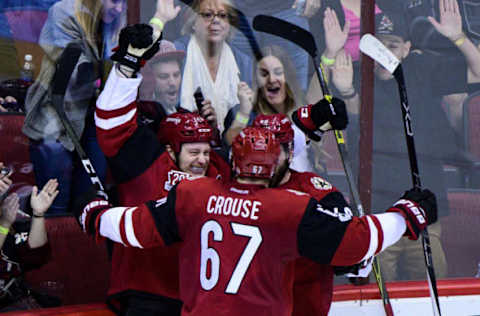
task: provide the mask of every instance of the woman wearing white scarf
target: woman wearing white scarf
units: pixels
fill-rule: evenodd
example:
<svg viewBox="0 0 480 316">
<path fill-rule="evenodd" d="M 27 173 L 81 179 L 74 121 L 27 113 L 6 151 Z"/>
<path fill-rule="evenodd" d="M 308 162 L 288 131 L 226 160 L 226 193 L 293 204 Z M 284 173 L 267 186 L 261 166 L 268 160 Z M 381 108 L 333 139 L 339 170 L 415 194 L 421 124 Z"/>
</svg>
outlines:
<svg viewBox="0 0 480 316">
<path fill-rule="evenodd" d="M 229 3 L 225 0 L 196 0 L 191 7 L 194 12 L 191 17 L 188 26 L 193 33 L 186 49 L 187 54 L 181 89 L 181 106 L 192 111 L 196 110 L 193 94 L 197 87 L 201 87 L 204 97 L 211 100 L 217 115 L 220 131 L 224 131 L 223 122 L 229 109 L 239 102 L 237 95 L 237 87 L 240 80 L 240 70 L 231 48 L 226 42 L 231 30 L 231 25 L 234 19 Z"/>
</svg>

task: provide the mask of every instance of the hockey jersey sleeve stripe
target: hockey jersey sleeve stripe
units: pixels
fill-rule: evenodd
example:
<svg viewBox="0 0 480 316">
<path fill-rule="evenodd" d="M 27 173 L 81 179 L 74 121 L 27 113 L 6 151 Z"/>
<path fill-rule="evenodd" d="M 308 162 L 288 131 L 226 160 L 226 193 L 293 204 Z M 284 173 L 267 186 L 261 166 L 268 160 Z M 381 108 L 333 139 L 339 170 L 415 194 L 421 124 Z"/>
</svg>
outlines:
<svg viewBox="0 0 480 316">
<path fill-rule="evenodd" d="M 115 110 L 102 110 L 98 108 L 96 108 L 95 112 L 98 117 L 102 119 L 108 119 L 121 116 L 126 114 L 132 110 L 132 109 L 136 109 L 138 105 L 136 101 L 134 101 L 126 106 Z"/>
<path fill-rule="evenodd" d="M 377 250 L 376 248 L 375 253 L 376 254 L 378 254 L 381 250 L 383 245 L 384 239 L 384 234 L 382 233 L 383 234 L 378 234 Z M 383 231 L 380 223 L 377 217 L 375 216 L 371 216 L 369 217 L 375 225 L 377 229 L 377 230 L 381 230 Z"/>
<path fill-rule="evenodd" d="M 388 247 L 394 244 L 402 237 L 406 230 L 406 221 L 400 213 L 384 213 L 382 214 L 378 214 L 374 216 L 380 224 L 383 232 L 383 237 L 384 239 L 379 252 L 384 250 Z"/>
<path fill-rule="evenodd" d="M 135 234 L 134 225 L 133 227 L 132 213 L 137 209 L 135 208 L 129 208 L 125 213 L 125 226 L 126 238 L 128 242 L 131 246 L 142 248 L 143 248 L 141 244 L 139 242 Z"/>
<path fill-rule="evenodd" d="M 366 216 L 366 219 L 369 227 L 370 233 L 370 238 L 369 247 L 366 253 L 362 259 L 361 261 L 365 260 L 375 255 L 375 254 L 379 247 L 378 248 L 379 242 L 379 234 L 382 234 L 381 233 L 374 222 L 370 216 Z"/>
<path fill-rule="evenodd" d="M 124 107 L 128 105 L 137 99 L 138 91 L 139 86 L 142 80 L 142 76 L 138 73 L 137 78 L 121 78 L 116 72 L 115 66 L 113 67 L 110 73 L 103 90 L 97 100 L 97 108 L 104 110 L 115 110 Z"/>
<path fill-rule="evenodd" d="M 121 236 L 121 220 L 123 216 L 125 211 L 130 208 L 124 207 L 116 207 L 108 210 L 104 212 L 101 216 L 99 231 L 99 234 L 104 237 L 108 238 L 113 241 L 119 243 L 125 244 Z"/>
<path fill-rule="evenodd" d="M 127 113 L 123 115 L 117 117 L 113 117 L 108 119 L 103 119 L 98 116 L 97 117 L 97 113 L 95 113 L 95 122 L 97 127 L 105 130 L 109 130 L 124 124 L 132 120 L 135 116 L 137 109 L 136 111 L 136 108 L 131 110 Z"/>
</svg>

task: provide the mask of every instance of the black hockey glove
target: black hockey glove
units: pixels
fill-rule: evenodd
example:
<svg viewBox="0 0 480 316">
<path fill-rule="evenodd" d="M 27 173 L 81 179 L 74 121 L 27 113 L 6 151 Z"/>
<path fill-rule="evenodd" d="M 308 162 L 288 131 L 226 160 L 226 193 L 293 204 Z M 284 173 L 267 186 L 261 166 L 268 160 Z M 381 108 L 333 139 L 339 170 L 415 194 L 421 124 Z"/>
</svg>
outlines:
<svg viewBox="0 0 480 316">
<path fill-rule="evenodd" d="M 146 62 L 148 60 L 156 54 L 159 50 L 161 35 L 154 33 L 154 29 L 148 24 L 136 24 L 134 25 L 130 25 L 123 28 L 120 33 L 119 40 L 119 45 L 112 50 L 116 53 L 111 56 L 111 60 L 115 61 L 122 65 L 129 67 L 136 73 Z"/>
<path fill-rule="evenodd" d="M 91 235 L 95 235 L 96 229 L 96 221 L 99 214 L 103 211 L 113 206 L 104 198 L 104 194 L 96 190 L 97 189 L 93 186 L 89 190 L 74 201 L 73 212 L 76 219 L 80 226 L 84 232 Z"/>
<path fill-rule="evenodd" d="M 417 240 L 420 234 L 425 228 L 428 225 L 437 222 L 437 204 L 435 195 L 427 189 L 420 190 L 412 189 L 405 192 L 401 199 L 394 204 L 395 205 L 386 211 L 389 212 L 399 212 L 406 219 L 407 229 L 405 236 L 408 236 L 412 240 Z"/>
<path fill-rule="evenodd" d="M 311 139 L 315 141 L 320 141 L 322 134 L 331 129 L 340 130 L 344 130 L 348 123 L 348 118 L 345 103 L 340 99 L 336 98 L 332 98 L 331 107 L 329 102 L 325 99 L 321 100 L 314 105 L 309 105 L 302 107 L 293 113 L 292 118 L 293 122 Z"/>
</svg>

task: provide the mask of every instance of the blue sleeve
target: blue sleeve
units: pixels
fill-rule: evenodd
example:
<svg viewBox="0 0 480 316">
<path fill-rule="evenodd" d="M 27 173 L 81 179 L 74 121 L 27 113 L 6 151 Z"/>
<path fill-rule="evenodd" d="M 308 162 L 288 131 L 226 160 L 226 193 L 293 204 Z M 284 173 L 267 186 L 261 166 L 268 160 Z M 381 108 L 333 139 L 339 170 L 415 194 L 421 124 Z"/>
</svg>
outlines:
<svg viewBox="0 0 480 316">
<path fill-rule="evenodd" d="M 253 75 L 253 60 L 247 55 L 232 46 L 231 45 L 233 53 L 237 62 L 240 72 L 240 80 L 245 82 L 250 86 L 248 87 L 252 87 Z"/>
</svg>

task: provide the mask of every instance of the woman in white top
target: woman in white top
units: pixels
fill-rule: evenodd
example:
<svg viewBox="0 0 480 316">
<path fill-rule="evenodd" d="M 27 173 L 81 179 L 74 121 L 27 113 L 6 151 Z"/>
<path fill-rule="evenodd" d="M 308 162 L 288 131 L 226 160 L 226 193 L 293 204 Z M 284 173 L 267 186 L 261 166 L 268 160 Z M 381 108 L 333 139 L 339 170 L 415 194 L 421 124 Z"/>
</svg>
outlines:
<svg viewBox="0 0 480 316">
<path fill-rule="evenodd" d="M 237 88 L 239 82 L 251 78 L 252 66 L 251 60 L 246 54 L 233 50 L 227 42 L 237 22 L 237 18 L 229 0 L 196 0 L 192 3 L 191 11 L 183 30 L 184 34 L 191 33 L 186 44 L 184 39 L 177 40 L 175 44 L 177 48 L 187 51 L 181 88 L 181 99 L 180 103 L 182 107 L 192 111 L 196 110 L 193 94 L 197 88 L 201 87 L 205 99 L 210 99 L 217 114 L 220 131 L 223 131 L 223 122 L 228 110 L 238 103 Z"/>
</svg>

